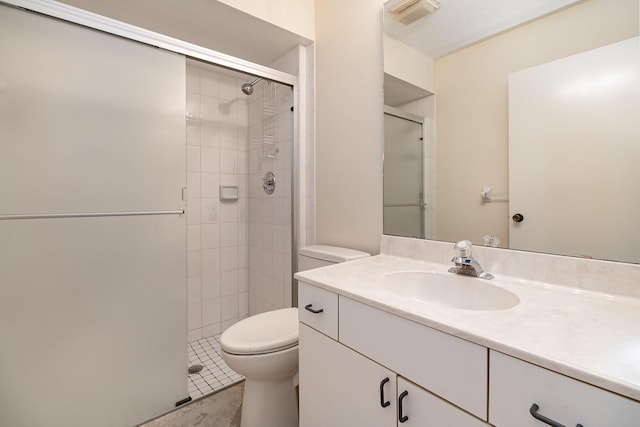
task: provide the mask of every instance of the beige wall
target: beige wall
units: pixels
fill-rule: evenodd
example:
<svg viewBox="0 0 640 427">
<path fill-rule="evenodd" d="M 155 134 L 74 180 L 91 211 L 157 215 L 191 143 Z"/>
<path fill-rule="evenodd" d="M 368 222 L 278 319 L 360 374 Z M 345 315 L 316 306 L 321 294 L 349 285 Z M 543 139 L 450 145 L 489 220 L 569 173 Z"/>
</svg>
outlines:
<svg viewBox="0 0 640 427">
<path fill-rule="evenodd" d="M 496 193 L 508 193 L 507 74 L 638 35 L 638 0 L 591 0 L 437 60 L 435 66 L 435 89 L 437 100 L 437 197 L 438 239 L 454 241 L 470 238 L 475 243 L 482 243 L 482 235 L 495 234 L 502 240 L 502 245 L 508 244 L 509 211 L 507 202 L 481 204 L 480 191 L 483 186 L 491 186 Z"/>
<path fill-rule="evenodd" d="M 316 167 L 317 243 L 346 246 L 372 253 L 379 253 L 379 243 L 382 232 L 382 164 L 383 74 L 382 51 L 382 0 L 316 0 Z"/>
</svg>

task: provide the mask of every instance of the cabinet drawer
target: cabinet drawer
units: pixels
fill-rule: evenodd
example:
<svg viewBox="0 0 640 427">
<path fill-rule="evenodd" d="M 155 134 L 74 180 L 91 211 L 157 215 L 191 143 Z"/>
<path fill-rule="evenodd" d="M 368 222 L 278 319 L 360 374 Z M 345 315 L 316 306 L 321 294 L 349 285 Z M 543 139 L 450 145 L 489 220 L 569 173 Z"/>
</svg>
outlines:
<svg viewBox="0 0 640 427">
<path fill-rule="evenodd" d="M 302 322 L 336 340 L 337 340 L 338 328 L 338 295 L 329 291 L 313 286 L 303 282 L 299 282 L 298 295 L 299 319 Z"/>
<path fill-rule="evenodd" d="M 482 419 L 487 421 L 487 366 L 488 350 L 483 347 L 341 296 L 339 301 L 340 311 L 339 340 L 350 347 L 436 394 Z"/>
<path fill-rule="evenodd" d="M 546 424 L 534 418 L 530 413 L 530 409 L 533 404 L 538 405 L 538 413 L 565 426 L 572 427 L 580 424 L 586 427 L 637 427 L 640 423 L 640 403 L 548 370 L 495 351 L 490 351 L 490 422 L 497 427 L 540 427 Z"/>
</svg>

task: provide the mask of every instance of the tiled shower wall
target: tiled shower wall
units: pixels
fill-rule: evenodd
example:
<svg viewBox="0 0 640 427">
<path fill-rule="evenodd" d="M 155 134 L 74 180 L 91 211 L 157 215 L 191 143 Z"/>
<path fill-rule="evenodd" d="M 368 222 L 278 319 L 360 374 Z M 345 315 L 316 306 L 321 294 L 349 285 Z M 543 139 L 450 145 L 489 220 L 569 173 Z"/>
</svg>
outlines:
<svg viewBox="0 0 640 427">
<path fill-rule="evenodd" d="M 256 85 L 254 93 L 249 100 L 249 291 L 249 314 L 253 315 L 265 311 L 291 306 L 292 246 L 292 168 L 292 136 L 293 126 L 291 110 L 293 91 L 287 86 L 263 80 Z M 275 191 L 268 195 L 263 188 L 263 178 L 269 171 L 275 175 Z"/>
<path fill-rule="evenodd" d="M 241 92 L 241 85 L 252 78 L 202 64 L 190 62 L 187 67 L 187 193 L 188 228 L 187 237 L 188 259 L 188 315 L 189 341 L 218 334 L 232 324 L 248 315 L 248 150 L 247 140 L 248 130 L 248 97 Z M 240 199 L 233 201 L 219 200 L 219 185 L 237 186 Z"/>
<path fill-rule="evenodd" d="M 197 62 L 190 62 L 187 68 L 188 238 L 188 295 L 189 341 L 218 334 L 241 318 L 267 310 L 290 306 L 292 298 L 292 209 L 299 211 L 296 232 L 297 247 L 315 243 L 314 142 L 314 46 L 297 47 L 272 64 L 273 68 L 298 76 L 298 84 L 293 92 L 287 86 L 278 84 L 276 95 L 276 157 L 265 156 L 265 147 L 250 143 L 251 124 L 254 138 L 259 137 L 258 122 L 262 124 L 264 113 L 258 110 L 264 82 L 257 83 L 251 98 L 240 91 L 242 83 L 253 81 L 253 77 Z M 218 185 L 238 183 L 241 198 L 236 202 L 219 201 Z M 277 187 L 273 196 L 266 196 L 262 189 L 262 177 L 267 170 L 272 170 L 276 176 Z M 292 142 L 289 138 L 292 128 L 298 146 L 293 155 L 295 188 L 292 188 Z M 291 117 L 290 109 L 294 99 L 296 107 L 294 124 L 285 120 Z M 291 191 L 296 191 L 297 204 L 293 208 Z"/>
</svg>

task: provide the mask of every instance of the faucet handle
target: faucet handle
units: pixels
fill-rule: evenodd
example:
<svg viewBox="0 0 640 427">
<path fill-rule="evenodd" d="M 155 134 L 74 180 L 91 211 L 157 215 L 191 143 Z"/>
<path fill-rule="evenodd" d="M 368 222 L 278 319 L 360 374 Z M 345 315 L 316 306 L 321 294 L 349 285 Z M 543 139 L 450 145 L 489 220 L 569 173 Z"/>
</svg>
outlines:
<svg viewBox="0 0 640 427">
<path fill-rule="evenodd" d="M 472 245 L 471 241 L 467 240 L 457 242 L 454 246 L 454 250 L 458 251 L 459 256 L 463 258 L 467 258 L 471 257 L 472 249 Z"/>
</svg>

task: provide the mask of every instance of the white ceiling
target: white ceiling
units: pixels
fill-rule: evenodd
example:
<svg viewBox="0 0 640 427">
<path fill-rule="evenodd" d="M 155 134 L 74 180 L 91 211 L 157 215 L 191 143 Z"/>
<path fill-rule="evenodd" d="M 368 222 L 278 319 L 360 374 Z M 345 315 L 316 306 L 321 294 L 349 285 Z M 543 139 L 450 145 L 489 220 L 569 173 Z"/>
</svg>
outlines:
<svg viewBox="0 0 640 427">
<path fill-rule="evenodd" d="M 441 7 L 432 14 L 406 26 L 393 19 L 392 14 L 388 11 L 389 7 L 397 4 L 398 0 L 391 0 L 385 3 L 384 22 L 385 32 L 390 36 L 401 41 L 433 58 L 438 58 L 496 34 L 507 30 L 583 0 L 440 0 Z"/>
</svg>

